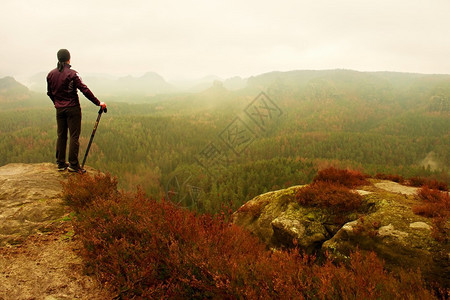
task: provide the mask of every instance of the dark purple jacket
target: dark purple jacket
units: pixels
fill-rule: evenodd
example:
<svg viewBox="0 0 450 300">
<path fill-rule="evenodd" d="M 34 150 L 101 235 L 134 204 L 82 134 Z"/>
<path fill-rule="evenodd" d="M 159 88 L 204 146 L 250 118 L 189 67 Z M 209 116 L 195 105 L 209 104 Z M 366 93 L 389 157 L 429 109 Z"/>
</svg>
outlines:
<svg viewBox="0 0 450 300">
<path fill-rule="evenodd" d="M 99 107 L 100 102 L 82 81 L 78 73 L 74 70 L 72 70 L 70 64 L 66 64 L 61 72 L 59 72 L 58 68 L 53 69 L 47 76 L 47 94 L 53 102 L 56 108 L 80 106 L 77 90 L 78 89 L 84 94 L 83 95 Z"/>
</svg>

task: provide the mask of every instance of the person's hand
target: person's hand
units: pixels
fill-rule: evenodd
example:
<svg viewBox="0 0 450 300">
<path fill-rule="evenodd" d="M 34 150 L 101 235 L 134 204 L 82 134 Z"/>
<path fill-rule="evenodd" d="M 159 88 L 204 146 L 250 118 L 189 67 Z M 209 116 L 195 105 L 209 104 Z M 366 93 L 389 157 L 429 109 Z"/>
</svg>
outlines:
<svg viewBox="0 0 450 300">
<path fill-rule="evenodd" d="M 103 110 L 106 109 L 106 103 L 104 102 L 100 102 L 100 106 L 101 106 Z"/>
</svg>

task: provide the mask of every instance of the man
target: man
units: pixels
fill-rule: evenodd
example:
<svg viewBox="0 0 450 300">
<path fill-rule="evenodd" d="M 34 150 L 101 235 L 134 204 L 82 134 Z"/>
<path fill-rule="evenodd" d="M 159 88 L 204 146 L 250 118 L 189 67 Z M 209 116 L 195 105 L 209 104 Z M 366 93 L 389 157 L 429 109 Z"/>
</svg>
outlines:
<svg viewBox="0 0 450 300">
<path fill-rule="evenodd" d="M 79 89 L 84 95 L 87 98 L 96 105 L 106 109 L 106 103 L 99 101 L 90 90 L 82 81 L 80 76 L 76 71 L 71 69 L 70 60 L 70 52 L 66 49 L 60 49 L 57 53 L 58 64 L 56 68 L 49 72 L 47 79 L 47 94 L 53 102 L 56 109 L 57 129 L 56 159 L 59 171 L 63 171 L 67 169 L 71 172 L 76 172 L 83 173 L 86 171 L 81 168 L 78 160 L 79 146 L 79 138 L 81 130 L 81 109 L 77 89 Z M 69 153 L 69 163 L 66 163 L 66 155 L 67 135 L 68 129 L 70 134 Z"/>
</svg>

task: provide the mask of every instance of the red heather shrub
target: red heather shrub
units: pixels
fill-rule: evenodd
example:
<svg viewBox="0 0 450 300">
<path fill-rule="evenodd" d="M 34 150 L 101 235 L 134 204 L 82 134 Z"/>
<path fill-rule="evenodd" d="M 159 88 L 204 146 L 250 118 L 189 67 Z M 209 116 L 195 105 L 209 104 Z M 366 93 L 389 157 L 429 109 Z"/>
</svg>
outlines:
<svg viewBox="0 0 450 300">
<path fill-rule="evenodd" d="M 428 188 L 428 186 L 423 186 L 418 192 L 419 197 L 422 201 L 422 203 L 415 205 L 413 208 L 414 213 L 428 217 L 448 216 L 450 212 L 450 197 L 448 192 L 444 192 Z"/>
<path fill-rule="evenodd" d="M 339 266 L 335 267 L 333 262 L 329 260 L 325 262 L 323 266 L 317 266 L 317 276 L 320 280 L 319 286 L 321 286 L 317 295 L 313 295 L 310 299 L 432 299 L 433 297 L 429 292 L 425 291 L 423 286 L 420 282 L 421 275 L 419 271 L 413 272 L 400 271 L 395 278 L 384 269 L 384 265 L 373 252 L 367 253 L 363 253 L 356 251 L 350 255 L 350 260 L 348 268 L 343 268 Z M 389 282 L 389 280 L 394 280 L 394 282 Z"/>
<path fill-rule="evenodd" d="M 444 191 L 448 191 L 448 187 L 446 183 L 445 182 L 441 182 L 434 179 L 429 179 L 422 177 L 413 177 L 409 179 L 409 185 L 416 187 L 420 187 L 425 186 L 429 187 L 430 189 L 434 189 Z"/>
<path fill-rule="evenodd" d="M 317 176 L 313 180 L 313 184 L 314 182 L 323 181 L 330 182 L 343 185 L 350 188 L 353 188 L 357 186 L 368 184 L 368 182 L 365 175 L 360 172 L 352 170 L 347 170 L 337 169 L 333 167 L 329 167 L 318 172 Z"/>
<path fill-rule="evenodd" d="M 297 191 L 296 198 L 301 205 L 332 209 L 331 210 L 336 213 L 343 213 L 356 210 L 362 205 L 362 196 L 352 191 L 348 188 L 344 186 L 329 182 L 317 181 L 314 183 L 302 188 Z"/>
<path fill-rule="evenodd" d="M 402 176 L 398 175 L 390 175 L 381 173 L 377 173 L 375 176 L 376 179 L 390 180 L 391 181 L 399 183 L 404 183 L 404 178 Z"/>
<path fill-rule="evenodd" d="M 420 187 L 424 185 L 425 185 L 426 181 L 427 180 L 423 177 L 413 177 L 409 179 L 409 185 L 415 187 Z"/>
<path fill-rule="evenodd" d="M 63 198 L 67 204 L 74 208 L 76 212 L 85 207 L 94 201 L 97 197 L 106 198 L 115 193 L 117 193 L 117 178 L 112 178 L 110 174 L 104 174 L 98 173 L 93 176 L 86 174 L 73 174 L 68 181 L 62 183 L 63 191 Z"/>
<path fill-rule="evenodd" d="M 444 192 L 437 190 L 430 189 L 428 186 L 423 186 L 418 192 L 419 197 L 422 201 L 421 203 L 413 206 L 412 209 L 415 214 L 422 215 L 433 219 L 433 225 L 432 234 L 435 239 L 441 242 L 447 241 L 450 231 L 447 224 L 450 213 L 450 197 L 448 192 Z"/>
<path fill-rule="evenodd" d="M 447 224 L 448 222 L 448 215 L 447 217 L 441 216 L 437 216 L 439 217 L 434 217 L 432 220 L 433 227 L 432 228 L 432 235 L 434 239 L 438 241 L 443 243 L 447 243 L 449 238 L 450 230 L 450 229 Z"/>
<path fill-rule="evenodd" d="M 94 274 L 105 285 L 115 291 L 118 299 L 316 299 L 432 299 L 432 294 L 425 288 L 420 276 L 416 272 L 402 273 L 397 277 L 385 271 L 382 262 L 373 254 L 364 255 L 358 252 L 351 255 L 349 266 L 334 263 L 329 259 L 323 264 L 316 263 L 313 257 L 301 255 L 298 250 L 273 252 L 248 232 L 225 221 L 223 216 L 200 215 L 180 208 L 169 202 L 163 201 L 159 202 L 146 198 L 139 190 L 137 194 L 107 193 L 104 198 L 96 196 L 79 210 L 74 226 L 78 237 L 84 245 L 83 255 L 86 262 L 87 270 Z M 69 181 L 71 199 L 85 198 L 86 190 L 95 190 L 97 183 L 88 176 L 81 176 L 81 181 Z M 77 195 L 75 182 L 79 182 L 81 195 Z M 104 181 L 112 183 L 110 179 L 97 178 Z"/>
<path fill-rule="evenodd" d="M 448 191 L 448 187 L 446 183 L 445 182 L 441 182 L 436 180 L 429 180 L 426 185 L 432 189 L 437 189 L 443 191 Z"/>
</svg>

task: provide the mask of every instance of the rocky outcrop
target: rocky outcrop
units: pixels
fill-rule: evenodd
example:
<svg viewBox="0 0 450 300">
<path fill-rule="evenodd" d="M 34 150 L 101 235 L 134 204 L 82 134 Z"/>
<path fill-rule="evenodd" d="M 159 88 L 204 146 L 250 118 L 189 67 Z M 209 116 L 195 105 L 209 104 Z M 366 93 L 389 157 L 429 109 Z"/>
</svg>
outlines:
<svg viewBox="0 0 450 300">
<path fill-rule="evenodd" d="M 46 163 L 32 164 L 25 164 L 15 163 L 0 167 L 0 299 L 112 299 L 113 297 L 92 278 L 83 273 L 83 260 L 78 254 L 82 246 L 80 242 L 73 238 L 74 232 L 70 222 L 71 214 L 61 198 L 61 181 L 65 180 L 70 176 L 80 176 L 66 172 L 58 172 L 55 164 Z"/>
<path fill-rule="evenodd" d="M 358 217 L 358 212 L 352 212 L 344 215 L 334 216 L 329 211 L 314 207 L 306 207 L 299 205 L 295 199 L 295 194 L 303 186 L 295 186 L 287 189 L 270 192 L 256 197 L 248 202 L 239 209 L 233 216 L 234 223 L 245 227 L 256 235 L 270 247 L 280 248 L 287 248 L 291 247 L 295 244 L 301 247 L 306 253 L 314 253 L 321 247 L 323 243 L 333 237 L 345 222 L 356 220 Z M 368 210 L 374 204 L 368 200 L 363 207 L 364 211 Z"/>
<path fill-rule="evenodd" d="M 35 233 L 42 233 L 50 230 L 53 223 L 62 218 L 67 211 L 61 198 L 61 181 L 66 180 L 68 176 L 73 175 L 66 172 L 58 172 L 55 164 L 47 163 L 30 164 L 12 163 L 7 165 L 0 167 L 0 246 L 19 244 L 28 236 Z M 94 172 L 95 170 L 87 167 L 87 171 Z"/>
<path fill-rule="evenodd" d="M 415 270 L 420 268 L 425 278 L 431 281 L 437 281 L 443 286 L 449 287 L 449 261 L 450 249 L 448 243 L 436 241 L 432 236 L 432 223 L 430 219 L 413 214 L 412 207 L 418 201 L 416 193 L 418 188 L 403 186 L 394 182 L 382 180 L 372 180 L 371 184 L 360 188 L 357 192 L 363 196 L 364 202 L 361 210 L 342 216 L 334 216 L 326 209 L 300 206 L 295 199 L 295 194 L 302 186 L 297 186 L 282 190 L 267 193 L 256 197 L 241 207 L 233 216 L 234 223 L 245 227 L 257 236 L 270 247 L 299 247 L 307 253 L 323 253 L 327 252 L 339 260 L 347 259 L 351 251 L 358 249 L 365 251 L 375 251 L 379 257 L 385 260 L 388 269 L 405 268 Z"/>
<path fill-rule="evenodd" d="M 65 209 L 61 199 L 61 181 L 67 176 L 67 172 L 59 173 L 56 169 L 56 165 L 48 163 L 42 164 L 10 164 L 0 167 L 0 246 L 20 243 L 28 236 L 34 233 L 47 231 L 53 221 L 57 220 L 64 215 Z"/>
<path fill-rule="evenodd" d="M 269 245 L 273 245 L 274 235 L 274 230 L 272 226 L 273 221 L 287 211 L 289 206 L 292 205 L 292 200 L 295 196 L 296 191 L 302 186 L 295 186 L 288 189 L 270 192 L 260 195 L 249 201 L 234 214 L 234 222 L 237 224 L 247 228 L 264 242 Z M 297 231 L 293 227 L 290 231 Z"/>
</svg>

